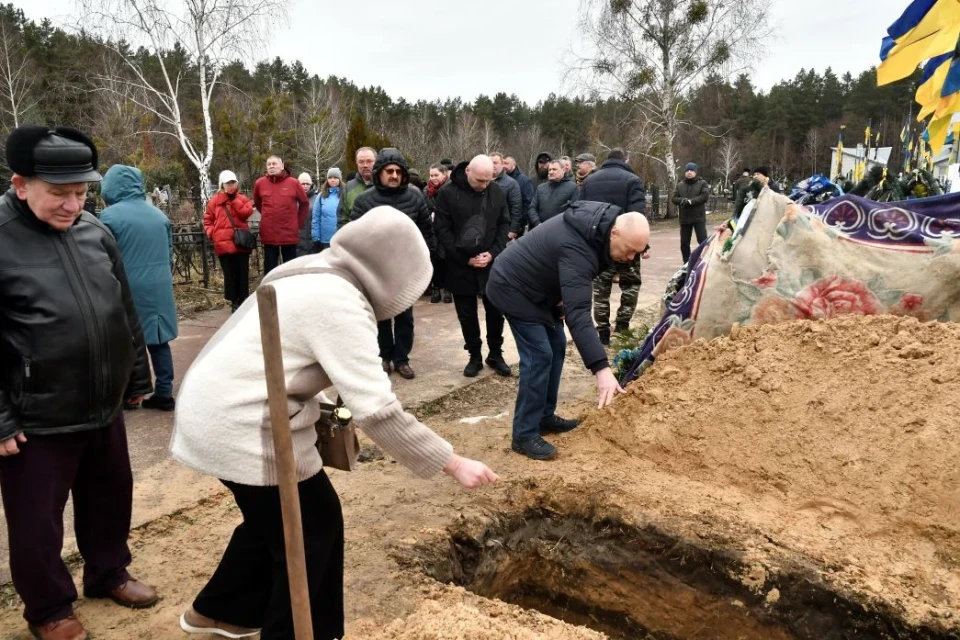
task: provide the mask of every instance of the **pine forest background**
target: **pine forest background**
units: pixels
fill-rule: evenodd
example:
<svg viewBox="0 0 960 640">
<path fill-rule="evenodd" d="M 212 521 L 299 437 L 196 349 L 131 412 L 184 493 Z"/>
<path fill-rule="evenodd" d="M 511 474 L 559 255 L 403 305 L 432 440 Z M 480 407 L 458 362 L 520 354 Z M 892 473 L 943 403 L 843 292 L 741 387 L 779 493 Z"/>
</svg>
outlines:
<svg viewBox="0 0 960 640">
<path fill-rule="evenodd" d="M 609 147 L 627 146 L 637 172 L 650 184 L 669 184 L 656 142 L 646 138 L 644 124 L 629 102 L 616 98 L 552 95 L 532 106 L 505 92 L 482 95 L 472 102 L 455 99 L 411 102 L 391 97 L 379 87 L 357 87 L 348 78 L 312 75 L 300 62 L 276 59 L 248 68 L 239 61 L 225 67 L 210 102 L 215 153 L 209 171 L 213 179 L 223 168 L 235 171 L 248 189 L 271 153 L 283 157 L 289 169 L 323 175 L 330 166 L 353 170 L 352 150 L 363 144 L 399 147 L 413 167 L 425 174 L 429 164 L 447 156 L 457 162 L 480 152 L 499 150 L 514 154 L 527 174 L 538 152 L 546 150 L 555 155 L 592 152 L 602 159 Z M 875 69 L 839 76 L 829 68 L 822 71 L 782 69 L 784 79 L 767 92 L 759 91 L 745 73 L 728 80 L 714 74 L 690 90 L 676 146 L 676 170 L 689 160 L 700 164 L 702 175 L 716 185 L 737 176 L 742 166 L 768 165 L 777 179 L 798 180 L 817 172 L 827 173 L 841 125 L 846 125 L 845 146 L 860 143 L 868 120 L 881 145 L 895 147 L 890 166 L 899 166 L 901 129 L 910 109 L 917 80 L 878 88 Z M 120 162 L 144 169 L 148 188 L 168 184 L 175 190 L 189 190 L 197 184 L 197 174 L 176 137 L 132 96 L 104 89 L 102 79 L 116 73 L 117 58 L 92 35 L 65 32 L 46 20 L 39 23 L 27 19 L 13 4 L 0 6 L 0 140 L 19 123 L 65 124 L 90 132 L 99 147 L 101 168 Z M 196 86 L 184 82 L 180 97 L 185 129 L 200 136 L 203 124 L 199 117 L 200 93 Z M 167 68 L 189 75 L 190 58 L 175 48 L 163 54 Z M 132 52 L 148 73 L 161 73 L 155 58 L 144 50 Z"/>
</svg>

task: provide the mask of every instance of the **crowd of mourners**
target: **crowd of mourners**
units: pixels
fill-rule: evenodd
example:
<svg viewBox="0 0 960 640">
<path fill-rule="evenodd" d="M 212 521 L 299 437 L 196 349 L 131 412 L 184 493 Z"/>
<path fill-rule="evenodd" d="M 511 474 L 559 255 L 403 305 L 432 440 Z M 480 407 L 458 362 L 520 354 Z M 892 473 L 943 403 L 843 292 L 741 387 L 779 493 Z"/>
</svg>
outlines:
<svg viewBox="0 0 960 640">
<path fill-rule="evenodd" d="M 171 458 L 224 483 L 243 515 L 213 575 L 180 618 L 182 631 L 233 637 L 294 638 L 278 484 L 278 457 L 273 448 L 257 296 L 250 296 L 249 254 L 262 244 L 266 283 L 276 291 L 291 432 L 301 502 L 314 638 L 342 638 L 344 521 L 338 496 L 326 474 L 315 427 L 332 388 L 358 427 L 399 462 L 424 478 L 443 471 L 470 489 L 499 479 L 486 464 L 455 454 L 453 446 L 403 409 L 392 390 L 392 375 L 413 379 L 414 302 L 428 294 L 432 303 L 454 305 L 466 353 L 463 376 L 475 377 L 487 366 L 500 376 L 513 375 L 502 353 L 508 326 L 519 352 L 519 375 L 510 448 L 533 460 L 551 460 L 558 449 L 544 437 L 573 430 L 579 422 L 556 414 L 568 331 L 585 366 L 596 378 L 598 407 L 608 406 L 622 392 L 606 352 L 612 334 L 628 330 L 641 284 L 640 261 L 650 255 L 645 189 L 624 149 L 611 149 L 601 164 L 588 152 L 569 158 L 540 153 L 529 177 L 510 154 L 481 154 L 457 163 L 444 159 L 431 166 L 425 184 L 397 148 L 358 148 L 353 176 L 330 167 L 318 190 L 306 172 L 294 179 L 278 156 L 270 157 L 247 198 L 234 171 L 222 170 L 202 221 L 223 269 L 224 295 L 234 311 L 191 364 L 175 398 L 171 343 L 178 331 L 172 279 L 173 244 L 170 220 L 148 201 L 143 174 L 137 167 L 114 165 L 101 177 L 96 144 L 76 128 L 27 125 L 14 129 L 5 143 L 12 188 L 0 199 L 0 440 L 0 489 L 9 536 L 10 572 L 32 635 L 42 640 L 84 640 L 89 635 L 72 609 L 79 593 L 62 558 L 64 504 L 72 494 L 77 544 L 83 560 L 82 594 L 137 609 L 155 605 L 158 593 L 128 573 L 133 484 L 124 413 L 141 409 L 175 411 Z M 708 188 L 691 163 L 672 200 L 680 209 L 685 260 L 692 233 L 703 239 Z M 90 183 L 101 182 L 106 207 L 98 217 L 84 210 Z M 620 309 L 612 318 L 609 301 L 614 281 L 622 290 Z M 259 211 L 258 238 L 249 224 Z"/>
</svg>

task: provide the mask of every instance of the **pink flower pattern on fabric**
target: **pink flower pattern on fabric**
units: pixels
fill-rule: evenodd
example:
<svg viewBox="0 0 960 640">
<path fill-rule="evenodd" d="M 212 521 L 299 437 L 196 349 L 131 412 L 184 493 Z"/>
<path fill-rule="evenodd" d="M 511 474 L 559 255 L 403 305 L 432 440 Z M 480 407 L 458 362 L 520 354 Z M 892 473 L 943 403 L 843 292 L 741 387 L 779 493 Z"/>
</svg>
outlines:
<svg viewBox="0 0 960 640">
<path fill-rule="evenodd" d="M 781 323 L 803 318 L 804 317 L 794 304 L 788 299 L 775 295 L 769 295 L 762 298 L 753 309 L 752 320 L 753 324 L 774 324 Z"/>
<path fill-rule="evenodd" d="M 668 329 L 657 344 L 653 352 L 654 357 L 657 357 L 666 351 L 690 344 L 692 340 L 690 333 L 676 326 Z"/>
<path fill-rule="evenodd" d="M 829 319 L 841 315 L 869 315 L 881 313 L 884 307 L 875 294 L 862 283 L 854 279 L 837 276 L 828 276 L 811 284 L 799 291 L 793 302 L 804 317 L 810 319 Z"/>
</svg>

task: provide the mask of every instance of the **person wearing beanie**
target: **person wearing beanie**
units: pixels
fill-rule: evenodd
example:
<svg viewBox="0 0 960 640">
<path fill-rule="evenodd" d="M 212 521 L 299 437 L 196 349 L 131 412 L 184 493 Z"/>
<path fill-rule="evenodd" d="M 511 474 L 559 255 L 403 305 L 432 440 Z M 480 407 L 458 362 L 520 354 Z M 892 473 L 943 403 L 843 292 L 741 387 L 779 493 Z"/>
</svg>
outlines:
<svg viewBox="0 0 960 640">
<path fill-rule="evenodd" d="M 764 166 L 758 166 L 753 171 L 753 178 L 749 185 L 738 194 L 734 209 L 733 220 L 738 219 L 743 210 L 750 201 L 756 199 L 765 188 L 779 193 L 776 183 L 770 180 L 770 171 L 768 167 Z"/>
<path fill-rule="evenodd" d="M 173 397 L 174 363 L 169 343 L 178 336 L 178 318 L 174 294 L 172 268 L 174 255 L 171 224 L 166 215 L 147 201 L 143 173 L 137 168 L 117 164 L 107 171 L 101 184 L 103 197 L 108 206 L 101 212 L 100 219 L 113 233 L 121 253 L 155 376 L 155 394 L 142 402 L 143 408 L 173 411 L 176 405 Z M 124 408 L 135 409 L 138 405 L 129 405 Z"/>
<path fill-rule="evenodd" d="M 253 204 L 249 198 L 239 192 L 239 185 L 237 177 L 232 171 L 226 170 L 219 173 L 218 190 L 208 202 L 203 221 L 204 231 L 213 243 L 214 251 L 218 258 L 224 278 L 224 298 L 231 302 L 231 309 L 234 313 L 249 295 L 249 262 L 251 250 L 236 246 L 234 241 L 236 228 L 249 231 L 248 221 L 253 212 Z"/>
<path fill-rule="evenodd" d="M 312 240 L 312 211 L 313 211 L 318 192 L 309 173 L 303 172 L 298 177 L 298 181 L 303 188 L 308 199 L 309 209 L 310 214 L 306 216 L 300 229 L 297 251 L 297 257 L 315 252 L 314 244 Z"/>
<path fill-rule="evenodd" d="M 545 151 L 538 153 L 536 160 L 536 169 L 535 174 L 531 179 L 532 186 L 534 191 L 542 183 L 548 181 L 548 165 L 553 159 L 552 155 Z"/>
<path fill-rule="evenodd" d="M 358 220 L 370 210 L 378 206 L 391 206 L 405 214 L 415 222 L 431 252 L 435 252 L 436 245 L 430 213 L 423 192 L 409 185 L 409 170 L 405 159 L 397 148 L 383 148 L 377 156 L 372 173 L 374 188 L 360 194 L 353 205 L 350 215 L 350 222 Z M 408 309 L 402 310 L 395 318 L 382 320 L 379 324 L 379 348 L 383 369 L 389 373 L 392 367 L 402 378 L 411 379 L 416 375 L 409 362 L 414 340 L 414 320 L 412 304 Z"/>
<path fill-rule="evenodd" d="M 336 232 L 328 250 L 280 266 L 263 280 L 276 288 L 293 446 L 299 486 L 314 639 L 344 637 L 344 526 L 340 501 L 326 473 L 317 447 L 318 393 L 332 386 L 353 416 L 353 423 L 401 464 L 425 479 L 443 471 L 468 489 L 497 481 L 497 477 L 485 464 L 455 455 L 452 445 L 402 409 L 376 356 L 377 322 L 391 318 L 413 305 L 431 280 L 430 253 L 418 227 L 409 217 L 391 207 L 380 205 Z M 219 479 L 231 492 L 244 519 L 230 539 L 217 569 L 180 619 L 181 627 L 188 632 L 230 631 L 232 638 L 260 633 L 262 638 L 294 638 L 290 599 L 275 595 L 290 593 L 284 562 L 283 524 L 279 506 L 277 461 L 269 435 L 270 427 L 257 299 L 254 295 L 217 332 L 190 367 L 182 383 L 171 445 L 171 457 L 189 467 Z"/>
<path fill-rule="evenodd" d="M 341 170 L 335 166 L 327 170 L 325 181 L 319 195 L 316 199 L 312 211 L 312 239 L 314 247 L 314 254 L 327 249 L 333 236 L 337 229 L 337 218 L 340 201 L 342 174 Z"/>
<path fill-rule="evenodd" d="M 108 598 L 125 607 L 145 608 L 159 601 L 156 592 L 127 573 L 131 558 L 128 541 L 133 497 L 133 485 L 123 412 L 123 402 L 137 403 L 153 389 L 147 350 L 120 251 L 108 227 L 83 209 L 89 183 L 99 181 L 97 148 L 87 135 L 72 128 L 25 125 L 12 130 L 6 141 L 6 161 L 12 173 L 11 187 L 0 201 L 0 324 L 3 328 L 3 356 L 0 363 L 0 484 L 8 535 L 10 573 L 32 636 L 41 640 L 83 640 L 89 637 L 71 606 L 78 596 L 71 572 L 62 560 L 64 506 L 72 493 L 76 534 L 84 560 L 83 589 L 85 598 Z"/>
<path fill-rule="evenodd" d="M 690 252 L 690 240 L 695 231 L 698 245 L 706 239 L 706 205 L 709 199 L 710 191 L 709 184 L 698 176 L 698 166 L 691 162 L 684 167 L 684 180 L 677 183 L 672 200 L 673 204 L 679 208 L 681 253 L 684 264 L 689 260 Z"/>
</svg>

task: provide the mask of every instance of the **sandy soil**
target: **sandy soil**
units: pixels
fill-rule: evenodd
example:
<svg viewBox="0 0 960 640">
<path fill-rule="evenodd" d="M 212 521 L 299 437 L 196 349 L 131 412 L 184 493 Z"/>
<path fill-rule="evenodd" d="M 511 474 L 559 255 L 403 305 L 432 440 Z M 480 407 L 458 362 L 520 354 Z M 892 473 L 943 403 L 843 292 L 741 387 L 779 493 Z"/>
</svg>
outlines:
<svg viewBox="0 0 960 640">
<path fill-rule="evenodd" d="M 475 492 L 462 491 L 447 477 L 419 480 L 388 458 L 369 462 L 354 473 L 330 472 L 344 505 L 347 543 L 346 578 L 348 638 L 581 639 L 605 637 L 575 624 L 609 631 L 615 615 L 630 613 L 651 637 L 851 637 L 844 619 L 863 625 L 856 637 L 960 638 L 960 428 L 954 419 L 960 399 L 960 327 L 880 317 L 738 329 L 731 337 L 698 343 L 666 355 L 611 408 L 599 411 L 589 405 L 592 381 L 571 352 L 564 383 L 565 413 L 587 418 L 576 432 L 552 438 L 562 455 L 549 464 L 532 462 L 508 450 L 515 380 L 489 379 L 420 409 L 420 416 L 466 455 L 487 460 L 505 479 L 499 486 Z M 212 571 L 239 515 L 229 498 L 220 493 L 204 503 L 153 522 L 133 532 L 134 575 L 157 586 L 164 598 L 156 608 L 135 613 L 100 601 L 78 603 L 78 614 L 97 639 L 183 638 L 175 620 Z M 27 638 L 15 597 L 9 594 L 0 610 L 0 639 Z M 431 575 L 565 618 L 574 625 L 435 581 Z M 511 582 L 541 587 L 517 592 Z"/>
</svg>

